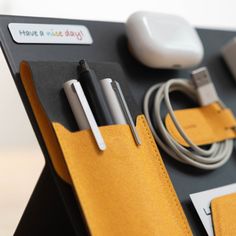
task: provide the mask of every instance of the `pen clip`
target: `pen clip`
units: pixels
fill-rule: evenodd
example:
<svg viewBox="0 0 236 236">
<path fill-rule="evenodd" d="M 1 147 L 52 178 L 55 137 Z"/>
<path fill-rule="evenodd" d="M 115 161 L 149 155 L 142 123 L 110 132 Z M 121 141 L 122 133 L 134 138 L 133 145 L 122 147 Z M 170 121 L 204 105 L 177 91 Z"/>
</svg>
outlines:
<svg viewBox="0 0 236 236">
<path fill-rule="evenodd" d="M 113 80 L 111 83 L 112 87 L 114 90 L 117 96 L 119 102 L 123 111 L 127 121 L 129 125 L 134 138 L 137 145 L 141 145 L 141 141 L 135 126 L 131 115 L 126 102 L 120 86 L 118 82 Z"/>
<path fill-rule="evenodd" d="M 106 149 L 106 145 L 99 129 L 95 119 L 88 103 L 86 97 L 84 93 L 81 85 L 79 81 L 73 83 L 73 86 L 75 90 L 77 96 L 85 114 L 90 127 L 94 137 L 99 149 L 102 151 L 103 151 Z"/>
</svg>

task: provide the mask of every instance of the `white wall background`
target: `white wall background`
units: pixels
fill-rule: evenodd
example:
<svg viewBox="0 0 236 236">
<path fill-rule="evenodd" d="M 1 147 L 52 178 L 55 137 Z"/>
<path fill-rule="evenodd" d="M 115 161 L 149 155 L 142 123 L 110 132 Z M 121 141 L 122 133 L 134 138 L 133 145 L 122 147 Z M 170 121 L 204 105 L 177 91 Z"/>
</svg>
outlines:
<svg viewBox="0 0 236 236">
<path fill-rule="evenodd" d="M 44 164 L 44 160 L 40 149 L 19 96 L 13 80 L 11 76 L 1 50 L 0 51 L 0 236 L 12 236 L 27 203 L 38 179 Z"/>
<path fill-rule="evenodd" d="M 37 16 L 45 16 L 81 19 L 101 20 L 114 21 L 125 21 L 132 12 L 139 10 L 147 10 L 178 14 L 189 20 L 192 24 L 202 26 L 236 28 L 236 16 L 235 12 L 236 2 L 235 0 L 141 0 L 95 0 L 68 0 L 64 1 L 58 0 L 0 0 L 0 14 L 11 14 Z"/>
<path fill-rule="evenodd" d="M 0 235 L 8 236 L 12 235 L 36 183 L 44 164 L 43 158 L 39 147 L 23 107 L 16 89 L 6 65 L 2 54 L 0 51 L 0 147 Z M 146 10 L 176 14 L 184 17 L 194 25 L 204 27 L 232 29 L 236 29 L 236 13 L 235 15 L 236 4 L 236 0 L 149 0 L 135 0 L 131 1 L 117 0 L 68 0 L 64 1 L 58 0 L 0 0 L 0 14 L 38 16 L 68 18 L 94 20 L 117 21 L 125 22 L 128 16 L 133 12 L 139 10 Z"/>
</svg>

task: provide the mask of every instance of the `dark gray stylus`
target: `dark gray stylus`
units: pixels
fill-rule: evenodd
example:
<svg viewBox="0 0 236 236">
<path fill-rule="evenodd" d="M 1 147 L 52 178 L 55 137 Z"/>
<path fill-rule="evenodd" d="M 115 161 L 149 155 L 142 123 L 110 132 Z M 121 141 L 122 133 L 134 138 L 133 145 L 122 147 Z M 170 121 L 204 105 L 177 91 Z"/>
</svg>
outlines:
<svg viewBox="0 0 236 236">
<path fill-rule="evenodd" d="M 91 109 L 99 126 L 110 125 L 114 124 L 116 122 L 114 122 L 110 111 L 104 95 L 99 81 L 96 76 L 95 72 L 94 71 L 90 69 L 88 64 L 85 60 L 81 60 L 78 67 L 79 79 Z"/>
</svg>

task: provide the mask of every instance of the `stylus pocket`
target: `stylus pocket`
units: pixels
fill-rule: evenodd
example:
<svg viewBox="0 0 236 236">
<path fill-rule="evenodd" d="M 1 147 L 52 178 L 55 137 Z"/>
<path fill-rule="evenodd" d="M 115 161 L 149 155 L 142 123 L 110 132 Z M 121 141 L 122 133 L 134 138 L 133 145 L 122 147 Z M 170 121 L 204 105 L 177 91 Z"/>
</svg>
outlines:
<svg viewBox="0 0 236 236">
<path fill-rule="evenodd" d="M 79 203 L 90 234 L 94 236 L 127 235 L 131 236 L 162 235 L 192 235 L 186 218 L 166 170 L 159 152 L 144 116 L 131 112 L 132 116 L 138 118 L 135 127 L 142 143 L 138 145 L 131 130 L 131 126 L 127 124 L 98 126 L 106 145 L 106 149 L 101 151 L 98 147 L 90 129 L 73 131 L 73 116 L 62 89 L 62 84 L 69 78 L 73 78 L 76 71 L 77 63 L 69 63 L 22 62 L 20 72 L 23 85 L 44 145 L 49 160 L 58 176 L 73 187 L 75 195 Z M 118 68 L 114 71 L 120 71 L 119 67 L 113 65 L 112 68 Z M 67 203 L 73 200 L 69 198 Z M 112 64 L 108 64 L 109 69 Z"/>
<path fill-rule="evenodd" d="M 53 127 L 69 173 L 75 193 L 80 205 L 91 235 L 192 235 L 186 219 L 163 163 L 159 152 L 143 115 L 138 115 L 136 127 L 142 141 L 142 145 L 136 145 L 134 138 L 128 125 L 113 125 L 100 127 L 101 132 L 107 145 L 106 151 L 99 151 L 90 130 L 74 132 L 70 131 L 58 123 L 53 123 Z"/>
</svg>

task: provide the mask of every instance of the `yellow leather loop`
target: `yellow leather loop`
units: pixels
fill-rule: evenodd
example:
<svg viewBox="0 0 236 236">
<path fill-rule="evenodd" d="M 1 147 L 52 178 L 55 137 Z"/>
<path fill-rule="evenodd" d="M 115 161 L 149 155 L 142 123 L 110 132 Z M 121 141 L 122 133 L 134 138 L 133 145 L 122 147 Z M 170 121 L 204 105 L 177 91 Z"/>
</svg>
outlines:
<svg viewBox="0 0 236 236">
<path fill-rule="evenodd" d="M 236 127 L 236 123 L 235 118 L 231 110 L 227 109 L 222 109 L 218 103 L 214 103 L 207 106 L 197 108 L 178 110 L 174 112 L 178 122 L 192 142 L 197 145 L 204 145 L 229 139 L 236 137 L 236 131 L 232 128 Z M 169 114 L 167 114 L 165 122 L 167 129 L 174 139 L 178 141 L 181 145 L 188 146 L 188 145 L 179 133 L 174 124 Z"/>
<path fill-rule="evenodd" d="M 236 235 L 236 193 L 232 193 L 234 194 L 231 194 L 216 198 L 212 200 L 211 204 L 212 214 L 215 236 L 231 236 Z"/>
</svg>

